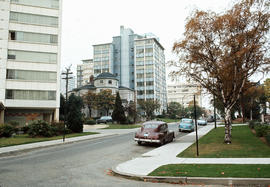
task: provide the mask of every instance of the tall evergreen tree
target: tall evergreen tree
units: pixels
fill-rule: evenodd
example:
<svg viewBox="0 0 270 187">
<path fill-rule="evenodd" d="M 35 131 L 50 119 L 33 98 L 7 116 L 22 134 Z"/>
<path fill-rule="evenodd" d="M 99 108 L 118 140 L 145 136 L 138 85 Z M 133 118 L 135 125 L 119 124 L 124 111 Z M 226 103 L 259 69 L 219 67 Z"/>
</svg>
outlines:
<svg viewBox="0 0 270 187">
<path fill-rule="evenodd" d="M 81 98 L 82 97 L 76 96 L 73 94 L 70 96 L 69 96 L 67 104 L 68 111 L 67 120 L 67 127 L 73 132 L 82 132 L 83 130 L 83 125 L 82 114 L 81 110 L 83 106 L 83 102 Z"/>
<path fill-rule="evenodd" d="M 123 106 L 122 107 L 122 103 L 119 92 L 117 92 L 117 95 L 115 101 L 114 109 L 112 114 L 112 118 L 114 121 L 118 121 L 117 122 L 122 124 L 126 122 L 126 118 Z"/>
</svg>

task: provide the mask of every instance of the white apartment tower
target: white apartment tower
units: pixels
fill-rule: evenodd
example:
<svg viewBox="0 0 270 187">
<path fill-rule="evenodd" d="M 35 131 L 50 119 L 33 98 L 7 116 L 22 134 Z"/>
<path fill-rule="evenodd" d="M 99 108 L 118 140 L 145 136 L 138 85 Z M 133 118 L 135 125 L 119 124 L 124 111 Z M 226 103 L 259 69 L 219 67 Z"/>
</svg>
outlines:
<svg viewBox="0 0 270 187">
<path fill-rule="evenodd" d="M 90 83 L 90 77 L 93 76 L 94 76 L 94 66 L 93 59 L 86 59 L 81 61 L 84 63 L 82 64 L 77 65 L 77 87 L 81 87 L 82 86 Z"/>
<path fill-rule="evenodd" d="M 165 60 L 164 49 L 161 45 L 156 38 L 144 38 L 140 39 L 135 39 L 134 43 L 134 47 L 135 55 L 134 54 L 135 62 L 135 82 L 136 80 L 135 87 L 137 100 L 144 100 L 151 99 L 159 101 L 160 107 L 160 113 L 167 108 L 167 102 L 166 79 L 166 69 Z"/>
<path fill-rule="evenodd" d="M 0 123 L 7 122 L 13 120 L 18 121 L 23 124 L 32 120 L 41 119 L 48 121 L 58 121 L 59 116 L 60 92 L 60 64 L 61 14 L 62 0 L 1 0 L 0 5 L 0 74 Z"/>
</svg>

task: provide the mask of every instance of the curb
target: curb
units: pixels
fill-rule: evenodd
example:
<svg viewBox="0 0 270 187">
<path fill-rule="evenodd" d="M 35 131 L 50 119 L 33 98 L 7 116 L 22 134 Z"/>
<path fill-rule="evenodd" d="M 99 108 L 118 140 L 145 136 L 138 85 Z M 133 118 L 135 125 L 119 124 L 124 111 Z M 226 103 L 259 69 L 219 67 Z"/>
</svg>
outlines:
<svg viewBox="0 0 270 187">
<path fill-rule="evenodd" d="M 161 183 L 182 184 L 204 185 L 225 185 L 230 186 L 234 185 L 241 186 L 252 186 L 269 187 L 270 183 L 270 178 L 223 178 L 203 177 L 170 177 L 152 176 L 136 175 L 125 173 L 118 171 L 114 166 L 112 169 L 112 173 L 114 176 L 118 176 L 129 179 L 147 182 Z"/>
<path fill-rule="evenodd" d="M 109 135 L 105 135 L 98 137 L 91 137 L 93 135 L 89 135 L 88 134 L 89 138 L 81 139 L 77 140 L 73 140 L 62 142 L 62 140 L 61 139 L 55 140 L 50 140 L 53 141 L 60 141 L 58 142 L 52 143 L 49 141 L 38 142 L 29 144 L 21 144 L 24 145 L 32 145 L 36 144 L 36 146 L 25 148 L 19 148 L 16 150 L 10 150 L 2 152 L 0 152 L 0 157 L 10 156 L 14 155 L 13 154 L 26 152 L 38 149 L 45 148 L 62 145 L 71 144 L 75 142 L 80 142 L 89 140 L 94 139 L 98 139 L 106 137 L 116 136 L 120 134 L 107 134 Z M 44 142 L 50 143 L 52 144 L 42 145 L 37 145 L 40 143 L 46 143 Z M 13 147 L 14 146 L 9 146 L 7 147 L 1 147 L 3 148 Z M 21 146 L 19 145 L 13 145 L 16 146 Z M 68 139 L 67 137 L 66 140 Z M 1 148 L 0 149 L 1 151 Z"/>
</svg>

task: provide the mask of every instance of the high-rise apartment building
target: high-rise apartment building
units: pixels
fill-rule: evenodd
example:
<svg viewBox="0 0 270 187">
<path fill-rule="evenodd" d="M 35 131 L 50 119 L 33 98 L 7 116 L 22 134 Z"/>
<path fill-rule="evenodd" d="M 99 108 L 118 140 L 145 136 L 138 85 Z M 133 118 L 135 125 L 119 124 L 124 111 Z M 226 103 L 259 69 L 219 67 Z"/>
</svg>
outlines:
<svg viewBox="0 0 270 187">
<path fill-rule="evenodd" d="M 142 100 L 151 99 L 158 100 L 161 106 L 161 111 L 167 107 L 167 102 L 166 79 L 166 71 L 165 60 L 164 49 L 160 43 L 158 42 L 156 38 L 144 38 L 140 39 L 136 39 L 134 47 L 135 53 L 135 79 L 136 83 L 135 87 L 137 98 L 137 100 Z"/>
<path fill-rule="evenodd" d="M 184 107 L 188 107 L 190 103 L 192 103 L 194 99 L 194 94 L 195 96 L 196 102 L 201 108 L 202 104 L 202 98 L 201 93 L 202 91 L 201 86 L 198 85 L 193 83 L 182 83 L 177 81 L 168 85 L 168 103 L 173 102 L 177 102 L 184 106 Z"/>
<path fill-rule="evenodd" d="M 81 61 L 84 63 L 82 64 L 77 65 L 77 87 L 80 87 L 89 83 L 90 83 L 90 78 L 93 74 L 94 77 L 94 66 L 93 59 L 86 59 Z"/>
<path fill-rule="evenodd" d="M 0 5 L 1 9 L 0 14 L 0 104 L 0 113 L 0 123 L 16 120 L 22 123 L 26 123 L 31 120 L 40 119 L 49 121 L 58 120 L 59 116 L 60 92 L 60 56 L 61 22 L 61 14 L 62 0 L 1 0 Z"/>
<path fill-rule="evenodd" d="M 156 37 L 152 34 L 137 35 L 131 29 L 120 26 L 120 36 L 113 37 L 112 43 L 93 45 L 94 53 L 93 62 L 94 60 L 94 73 L 95 77 L 99 74 L 105 72 L 109 72 L 115 75 L 119 81 L 120 86 L 135 90 L 136 92 L 136 98 L 141 100 L 150 99 L 158 100 L 161 105 L 160 113 L 166 108 L 167 104 L 166 77 L 166 73 L 164 49 Z"/>
</svg>

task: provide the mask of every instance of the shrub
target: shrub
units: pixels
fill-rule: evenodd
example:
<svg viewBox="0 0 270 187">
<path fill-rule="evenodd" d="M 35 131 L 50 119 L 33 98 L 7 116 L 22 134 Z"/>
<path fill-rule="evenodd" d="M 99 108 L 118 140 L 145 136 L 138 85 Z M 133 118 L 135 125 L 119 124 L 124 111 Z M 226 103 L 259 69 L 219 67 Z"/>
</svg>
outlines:
<svg viewBox="0 0 270 187">
<path fill-rule="evenodd" d="M 12 125 L 8 124 L 0 124 L 0 137 L 11 137 L 12 135 L 16 130 L 15 129 Z"/>
<path fill-rule="evenodd" d="M 270 134 L 269 132 L 266 136 L 267 143 L 270 145 Z"/>
<path fill-rule="evenodd" d="M 30 125 L 29 123 L 29 128 L 28 132 L 29 136 L 34 137 L 40 136 L 47 137 L 53 137 L 51 136 L 55 135 L 53 128 L 49 124 L 48 122 L 41 120 L 37 120 L 39 121 L 33 121 Z"/>
<path fill-rule="evenodd" d="M 24 134 L 28 133 L 29 127 L 30 126 L 23 126 L 20 128 L 21 132 L 22 130 Z"/>
<path fill-rule="evenodd" d="M 261 125 L 258 121 L 254 120 L 252 120 L 248 122 L 249 127 L 252 129 L 256 128 L 254 127 L 260 125 Z"/>
<path fill-rule="evenodd" d="M 92 125 L 96 124 L 96 121 L 93 119 L 87 119 L 89 120 L 85 120 L 85 124 Z"/>
<path fill-rule="evenodd" d="M 256 136 L 261 137 L 262 137 L 267 135 L 269 131 L 269 127 L 266 125 L 257 125 L 256 127 L 255 125 Z"/>
<path fill-rule="evenodd" d="M 62 135 L 64 132 L 64 123 L 62 122 L 54 122 L 51 124 L 52 132 L 54 135 Z M 65 131 L 67 135 L 68 130 L 67 127 L 65 130 Z"/>
</svg>

